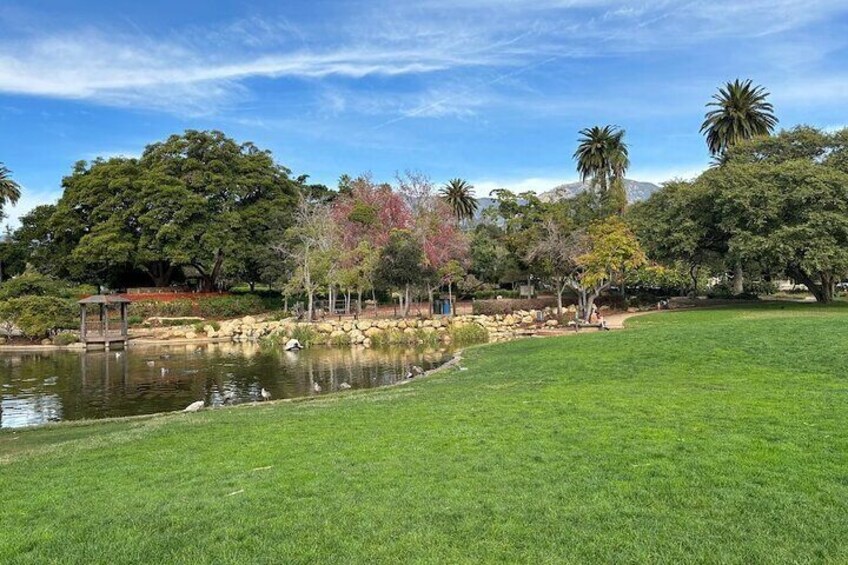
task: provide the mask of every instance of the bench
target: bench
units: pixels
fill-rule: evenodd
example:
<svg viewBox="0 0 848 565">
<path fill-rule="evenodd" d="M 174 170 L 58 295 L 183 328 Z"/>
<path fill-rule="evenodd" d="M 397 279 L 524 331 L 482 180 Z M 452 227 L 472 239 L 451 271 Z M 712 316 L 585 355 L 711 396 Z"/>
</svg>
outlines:
<svg viewBox="0 0 848 565">
<path fill-rule="evenodd" d="M 567 325 L 570 327 L 573 327 L 575 332 L 579 332 L 580 328 L 596 328 L 600 331 L 611 331 L 607 324 L 605 320 L 599 323 L 592 323 L 581 320 L 570 320 Z"/>
</svg>

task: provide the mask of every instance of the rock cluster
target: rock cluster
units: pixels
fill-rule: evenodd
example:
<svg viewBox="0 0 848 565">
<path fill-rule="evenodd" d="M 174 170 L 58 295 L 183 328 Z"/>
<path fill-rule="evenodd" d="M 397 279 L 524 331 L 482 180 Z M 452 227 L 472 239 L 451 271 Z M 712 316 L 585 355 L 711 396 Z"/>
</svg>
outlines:
<svg viewBox="0 0 848 565">
<path fill-rule="evenodd" d="M 450 343 L 452 329 L 472 324 L 476 324 L 487 330 L 489 341 L 502 341 L 525 335 L 530 335 L 542 328 L 553 329 L 560 324 L 548 311 L 529 310 L 505 315 L 468 315 L 430 319 L 343 320 L 326 320 L 313 323 L 299 322 L 292 318 L 281 320 L 264 320 L 251 316 L 222 322 L 218 325 L 207 324 L 203 328 L 203 333 L 198 334 L 193 327 L 186 328 L 172 327 L 156 336 L 163 339 L 185 339 L 208 338 L 230 339 L 234 341 L 256 341 L 268 338 L 276 338 L 283 343 L 294 337 L 303 340 L 306 335 L 312 344 L 373 346 L 378 344 L 431 342 L 435 341 Z"/>
</svg>

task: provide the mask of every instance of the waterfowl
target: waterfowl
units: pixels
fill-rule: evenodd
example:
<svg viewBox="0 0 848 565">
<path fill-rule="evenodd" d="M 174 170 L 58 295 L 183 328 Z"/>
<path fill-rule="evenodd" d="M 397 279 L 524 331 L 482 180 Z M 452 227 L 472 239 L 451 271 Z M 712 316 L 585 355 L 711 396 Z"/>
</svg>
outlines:
<svg viewBox="0 0 848 565">
<path fill-rule="evenodd" d="M 202 399 L 198 401 L 194 402 L 186 407 L 182 412 L 196 412 L 205 407 L 205 403 Z"/>
</svg>

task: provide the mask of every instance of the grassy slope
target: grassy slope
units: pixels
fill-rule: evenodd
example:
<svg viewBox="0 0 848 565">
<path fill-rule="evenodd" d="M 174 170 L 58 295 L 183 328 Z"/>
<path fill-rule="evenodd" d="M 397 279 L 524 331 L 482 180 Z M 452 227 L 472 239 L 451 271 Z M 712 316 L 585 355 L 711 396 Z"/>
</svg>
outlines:
<svg viewBox="0 0 848 565">
<path fill-rule="evenodd" d="M 467 371 L 452 370 L 406 386 L 301 403 L 271 405 L 89 425 L 66 425 L 0 436 L 0 562 L 42 563 L 46 561 L 269 562 L 432 561 L 615 562 L 715 562 L 848 561 L 848 355 L 848 309 L 801 306 L 662 314 L 631 320 L 629 331 L 515 342 L 467 351 Z"/>
</svg>

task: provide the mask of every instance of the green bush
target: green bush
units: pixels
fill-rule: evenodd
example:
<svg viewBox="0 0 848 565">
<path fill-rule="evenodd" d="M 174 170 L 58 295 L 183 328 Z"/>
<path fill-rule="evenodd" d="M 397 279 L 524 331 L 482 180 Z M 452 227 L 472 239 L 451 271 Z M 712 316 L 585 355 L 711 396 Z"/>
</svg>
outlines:
<svg viewBox="0 0 848 565">
<path fill-rule="evenodd" d="M 229 295 L 214 297 L 202 298 L 197 303 L 199 314 L 206 318 L 231 318 L 260 313 L 264 312 L 270 309 L 269 304 L 274 299 L 265 299 L 261 296 L 254 294 L 246 294 L 242 295 Z"/>
<path fill-rule="evenodd" d="M 556 297 L 550 297 L 548 298 L 526 299 L 479 300 L 475 301 L 472 308 L 474 314 L 481 315 L 503 315 L 510 314 L 519 310 L 539 310 L 549 307 L 556 307 Z M 565 305 L 576 302 L 572 299 L 564 299 L 563 304 Z"/>
<path fill-rule="evenodd" d="M 54 345 L 64 346 L 79 342 L 79 338 L 76 334 L 68 332 L 63 332 L 54 336 L 53 341 Z"/>
<path fill-rule="evenodd" d="M 489 338 L 488 331 L 481 325 L 475 323 L 471 323 L 459 326 L 455 325 L 450 326 L 449 333 L 453 344 L 461 346 L 488 342 Z"/>
<path fill-rule="evenodd" d="M 346 333 L 342 333 L 344 334 L 337 335 L 330 338 L 330 345 L 338 347 L 350 345 L 351 341 L 350 336 Z"/>
<path fill-rule="evenodd" d="M 145 319 L 140 316 L 136 315 L 131 315 L 133 316 L 128 316 L 128 325 L 133 326 L 137 326 L 142 324 L 144 320 Z"/>
<path fill-rule="evenodd" d="M 185 317 L 194 315 L 194 304 L 192 300 L 186 299 L 179 299 L 168 302 L 150 299 L 131 302 L 128 307 L 128 315 L 144 319 L 152 317 Z"/>
<path fill-rule="evenodd" d="M 235 294 L 207 297 L 203 297 L 196 299 L 182 298 L 171 301 L 161 301 L 153 299 L 140 300 L 131 303 L 128 310 L 131 316 L 138 316 L 144 319 L 152 317 L 181 317 L 196 316 L 204 318 L 219 319 L 233 318 L 263 313 L 268 311 L 281 310 L 282 306 L 281 300 L 278 294 Z"/>
<path fill-rule="evenodd" d="M 11 322 L 21 330 L 26 337 L 33 339 L 46 337 L 51 333 L 61 329 L 71 329 L 79 327 L 78 314 L 78 307 L 74 300 L 52 296 L 22 296 L 0 302 L 0 319 Z"/>
<path fill-rule="evenodd" d="M 188 317 L 184 318 L 170 319 L 167 318 L 158 320 L 159 325 L 168 327 L 192 325 L 200 322 L 202 326 L 202 321 L 200 318 L 192 317 Z"/>
<path fill-rule="evenodd" d="M 298 325 L 292 330 L 291 338 L 297 340 L 305 347 L 306 347 L 312 344 L 316 337 L 316 330 L 310 326 L 302 325 Z"/>
<path fill-rule="evenodd" d="M 66 283 L 38 273 L 32 272 L 27 272 L 18 276 L 8 280 L 0 284 L 0 300 L 5 300 L 27 296 L 52 296 L 57 297 L 61 296 L 66 297 L 70 297 L 70 288 Z"/>
</svg>

